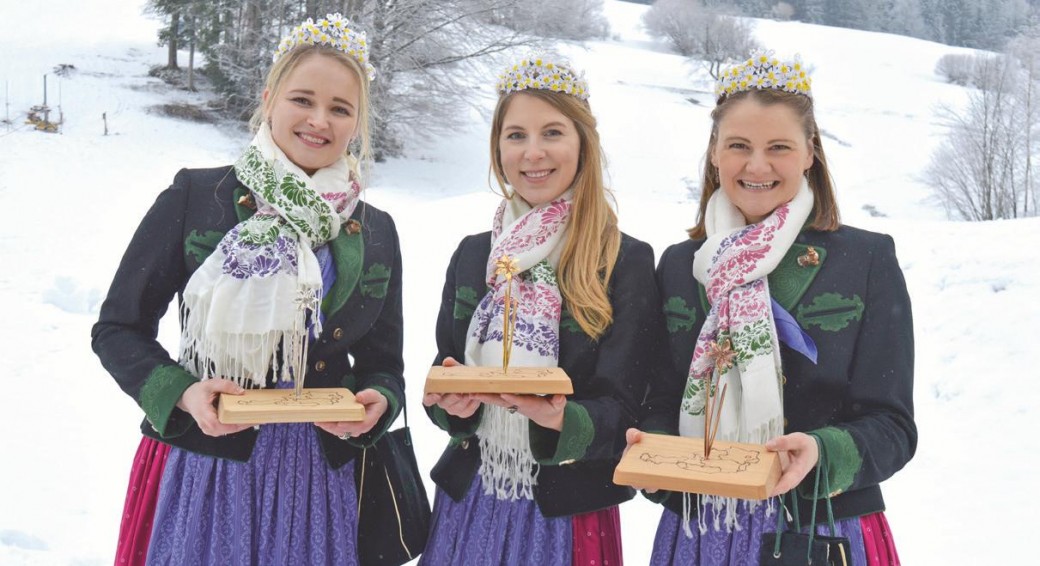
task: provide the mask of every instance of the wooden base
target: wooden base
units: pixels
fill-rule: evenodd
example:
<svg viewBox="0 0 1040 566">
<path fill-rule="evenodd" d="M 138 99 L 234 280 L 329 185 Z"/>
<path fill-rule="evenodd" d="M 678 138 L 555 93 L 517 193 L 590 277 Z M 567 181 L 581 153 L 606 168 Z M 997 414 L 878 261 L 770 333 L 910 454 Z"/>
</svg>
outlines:
<svg viewBox="0 0 1040 566">
<path fill-rule="evenodd" d="M 761 445 L 715 441 L 708 459 L 703 458 L 703 439 L 645 433 L 642 441 L 631 446 L 615 470 L 613 480 L 615 484 L 747 499 L 767 500 L 782 473 L 778 453 L 768 451 Z"/>
<path fill-rule="evenodd" d="M 358 421 L 363 420 L 365 412 L 364 406 L 356 402 L 354 394 L 346 388 L 304 388 L 298 400 L 293 389 L 270 389 L 248 390 L 242 395 L 221 394 L 218 407 L 218 419 L 225 424 L 260 424 L 281 423 Z"/>
<path fill-rule="evenodd" d="M 505 373 L 501 367 L 479 367 L 458 365 L 453 367 L 435 366 L 428 372 L 424 393 L 497 393 L 520 394 L 563 394 L 568 395 L 573 393 L 573 387 L 570 379 L 562 369 L 557 367 L 512 367 Z"/>
</svg>

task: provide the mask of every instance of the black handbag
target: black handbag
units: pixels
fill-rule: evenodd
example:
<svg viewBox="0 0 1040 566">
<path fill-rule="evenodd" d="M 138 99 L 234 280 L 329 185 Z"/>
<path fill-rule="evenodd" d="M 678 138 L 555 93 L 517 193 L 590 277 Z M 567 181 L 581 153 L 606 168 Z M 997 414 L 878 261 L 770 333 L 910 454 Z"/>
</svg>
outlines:
<svg viewBox="0 0 1040 566">
<path fill-rule="evenodd" d="M 372 447 L 363 450 L 360 456 L 356 458 L 355 476 L 358 499 L 358 555 L 361 566 L 398 566 L 414 559 L 425 549 L 431 521 L 431 508 L 418 466 L 408 425 L 407 409 L 405 405 L 405 426 L 385 433 Z"/>
<path fill-rule="evenodd" d="M 786 512 L 783 495 L 779 497 L 776 532 L 762 534 L 759 563 L 762 566 L 851 566 L 851 546 L 848 538 L 836 536 L 835 526 L 832 506 L 829 495 L 830 491 L 829 480 L 826 473 L 821 473 L 826 467 L 826 457 L 823 444 L 817 436 L 811 434 L 817 442 L 819 455 L 813 492 L 811 522 L 807 533 L 801 533 L 798 505 L 798 495 L 794 489 L 790 493 L 792 503 L 794 530 L 786 530 L 784 519 Z M 831 536 L 816 534 L 816 517 L 817 501 L 822 498 L 825 502 Z M 823 487 L 822 496 L 820 490 L 821 474 L 823 478 Z"/>
</svg>

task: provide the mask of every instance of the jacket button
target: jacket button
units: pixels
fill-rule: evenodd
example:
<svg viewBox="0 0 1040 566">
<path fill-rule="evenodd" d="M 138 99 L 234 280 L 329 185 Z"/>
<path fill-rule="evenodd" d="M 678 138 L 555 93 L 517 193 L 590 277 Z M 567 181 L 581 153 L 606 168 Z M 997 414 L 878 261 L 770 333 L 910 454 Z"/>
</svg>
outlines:
<svg viewBox="0 0 1040 566">
<path fill-rule="evenodd" d="M 326 362 L 320 360 L 316 362 L 314 367 L 316 371 L 321 372 L 325 370 L 326 366 Z"/>
<path fill-rule="evenodd" d="M 344 333 L 342 328 L 335 328 L 332 334 L 333 339 L 338 340 L 342 338 Z"/>
<path fill-rule="evenodd" d="M 469 446 L 469 440 L 463 440 L 461 444 L 463 450 L 467 450 Z"/>
<path fill-rule="evenodd" d="M 559 465 L 567 465 L 575 463 L 576 460 L 572 459 L 567 459 L 569 460 L 564 460 L 559 463 Z"/>
</svg>

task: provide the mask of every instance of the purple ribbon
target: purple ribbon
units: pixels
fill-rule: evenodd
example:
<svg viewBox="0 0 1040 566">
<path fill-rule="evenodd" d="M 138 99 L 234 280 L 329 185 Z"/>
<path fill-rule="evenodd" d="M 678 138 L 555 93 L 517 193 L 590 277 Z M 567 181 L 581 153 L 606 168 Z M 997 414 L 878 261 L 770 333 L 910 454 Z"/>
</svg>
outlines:
<svg viewBox="0 0 1040 566">
<path fill-rule="evenodd" d="M 815 364 L 817 363 L 818 351 L 814 341 L 798 324 L 794 317 L 779 304 L 776 300 L 771 298 L 772 311 L 779 340 L 787 346 L 803 355 Z"/>
</svg>

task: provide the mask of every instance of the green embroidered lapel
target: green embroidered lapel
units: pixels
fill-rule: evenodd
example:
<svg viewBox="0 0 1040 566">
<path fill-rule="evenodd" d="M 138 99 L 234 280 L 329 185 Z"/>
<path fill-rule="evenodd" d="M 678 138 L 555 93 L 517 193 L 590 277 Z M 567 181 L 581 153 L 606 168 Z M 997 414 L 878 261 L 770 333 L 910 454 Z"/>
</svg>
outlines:
<svg viewBox="0 0 1040 566">
<path fill-rule="evenodd" d="M 326 295 L 322 303 L 322 310 L 329 318 L 344 305 L 353 292 L 361 276 L 364 259 L 364 242 L 361 230 L 351 231 L 344 225 L 336 238 L 330 242 L 330 249 L 335 262 L 337 278 L 332 288 Z"/>
<path fill-rule="evenodd" d="M 244 221 L 252 217 L 256 213 L 255 204 L 249 207 L 249 203 L 253 203 L 252 197 L 248 188 L 240 184 L 233 190 L 233 201 L 236 214 L 239 222 Z"/>
<path fill-rule="evenodd" d="M 819 272 L 825 262 L 827 253 L 825 248 L 817 245 L 812 246 L 818 254 L 818 261 L 816 265 L 799 265 L 798 258 L 806 255 L 809 245 L 794 243 L 768 278 L 771 297 L 775 299 L 786 311 L 791 312 L 801 299 Z M 706 313 L 710 311 L 710 305 L 706 295 L 706 288 L 698 282 L 698 291 L 702 306 Z"/>
<path fill-rule="evenodd" d="M 799 265 L 798 258 L 804 256 L 810 246 L 798 243 L 794 243 L 768 278 L 771 296 L 788 312 L 792 312 L 813 281 L 825 262 L 827 253 L 825 249 L 817 245 L 812 246 L 818 254 L 818 262 L 814 265 Z"/>
</svg>

